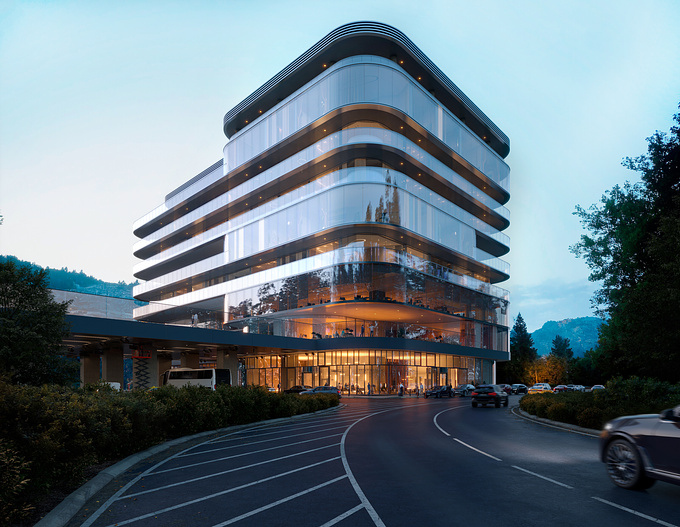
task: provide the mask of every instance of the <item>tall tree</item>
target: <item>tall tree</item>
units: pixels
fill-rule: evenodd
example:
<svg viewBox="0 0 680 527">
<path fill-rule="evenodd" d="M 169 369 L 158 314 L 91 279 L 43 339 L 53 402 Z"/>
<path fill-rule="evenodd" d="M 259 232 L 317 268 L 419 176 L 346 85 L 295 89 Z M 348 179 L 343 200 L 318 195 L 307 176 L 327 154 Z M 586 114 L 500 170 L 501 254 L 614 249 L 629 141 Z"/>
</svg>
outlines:
<svg viewBox="0 0 680 527">
<path fill-rule="evenodd" d="M 658 132 L 648 139 L 648 153 L 633 159 L 625 158 L 623 165 L 639 173 L 642 182 L 635 184 L 625 183 L 623 187 L 616 186 L 602 197 L 600 204 L 586 210 L 578 205 L 575 212 L 591 235 L 584 235 L 571 249 L 577 257 L 583 257 L 591 271 L 590 280 L 603 283 L 593 298 L 593 304 L 607 322 L 601 327 L 598 347 L 597 364 L 605 376 L 639 374 L 676 382 L 680 379 L 680 328 L 675 315 L 680 309 L 680 184 L 680 126 L 673 126 L 668 135 Z M 680 125 L 680 113 L 674 116 L 674 121 Z"/>
<path fill-rule="evenodd" d="M 531 336 L 527 329 L 526 323 L 519 312 L 511 332 L 510 345 L 511 360 L 498 365 L 497 377 L 503 382 L 508 383 L 520 383 L 518 382 L 533 383 L 532 378 L 531 366 L 536 360 L 538 355 Z"/>
<path fill-rule="evenodd" d="M 565 338 L 559 335 L 556 335 L 552 342 L 551 350 L 550 354 L 570 361 L 573 357 L 573 351 L 570 346 L 570 342 L 568 338 Z"/>
<path fill-rule="evenodd" d="M 79 363 L 64 358 L 62 342 L 69 332 L 65 319 L 68 302 L 59 303 L 54 300 L 47 286 L 47 271 L 26 266 L 18 266 L 12 261 L 0 262 L 0 374 L 6 377 L 10 382 L 32 385 L 41 385 L 46 383 L 69 384 L 79 380 Z"/>
</svg>

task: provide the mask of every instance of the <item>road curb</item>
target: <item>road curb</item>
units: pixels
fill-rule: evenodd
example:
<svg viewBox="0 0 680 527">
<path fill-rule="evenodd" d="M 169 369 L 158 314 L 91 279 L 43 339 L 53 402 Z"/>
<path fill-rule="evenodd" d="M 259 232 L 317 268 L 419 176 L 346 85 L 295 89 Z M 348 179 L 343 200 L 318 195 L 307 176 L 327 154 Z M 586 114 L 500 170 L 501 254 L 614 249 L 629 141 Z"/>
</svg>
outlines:
<svg viewBox="0 0 680 527">
<path fill-rule="evenodd" d="M 516 405 L 511 408 L 511 412 L 516 416 L 548 426 L 576 433 L 593 437 L 599 437 L 600 431 L 598 430 L 586 428 L 575 425 L 550 420 L 545 418 L 541 418 L 534 415 L 530 414 L 523 410 L 517 405 Z"/>
<path fill-rule="evenodd" d="M 171 440 L 152 447 L 144 451 L 133 454 L 105 469 L 70 494 L 58 505 L 37 522 L 33 527 L 64 527 L 76 515 L 92 496 L 101 490 L 114 479 L 139 462 L 178 445 L 212 435 L 227 432 L 236 432 L 242 429 L 262 424 L 272 424 L 337 410 L 341 405 L 314 412 L 287 417 L 267 420 L 241 425 L 237 425 L 215 430 L 203 432 Z"/>
</svg>

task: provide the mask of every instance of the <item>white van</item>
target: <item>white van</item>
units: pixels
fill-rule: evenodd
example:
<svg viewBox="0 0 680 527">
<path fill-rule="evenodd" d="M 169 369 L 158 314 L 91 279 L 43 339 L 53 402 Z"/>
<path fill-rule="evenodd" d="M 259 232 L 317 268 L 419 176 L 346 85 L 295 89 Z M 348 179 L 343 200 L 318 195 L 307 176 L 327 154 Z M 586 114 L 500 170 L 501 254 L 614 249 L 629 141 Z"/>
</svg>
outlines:
<svg viewBox="0 0 680 527">
<path fill-rule="evenodd" d="M 206 368 L 195 369 L 187 368 L 177 368 L 166 371 L 163 375 L 163 385 L 171 385 L 178 388 L 189 385 L 202 386 L 215 390 L 216 386 L 222 384 L 231 385 L 231 377 L 229 369 Z"/>
</svg>

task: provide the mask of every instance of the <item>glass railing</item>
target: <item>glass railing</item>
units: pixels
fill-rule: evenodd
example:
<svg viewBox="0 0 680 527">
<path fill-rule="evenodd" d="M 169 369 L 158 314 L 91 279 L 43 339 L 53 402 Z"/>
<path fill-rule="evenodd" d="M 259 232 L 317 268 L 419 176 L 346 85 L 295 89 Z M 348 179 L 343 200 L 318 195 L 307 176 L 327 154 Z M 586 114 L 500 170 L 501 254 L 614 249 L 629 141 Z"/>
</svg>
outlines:
<svg viewBox="0 0 680 527">
<path fill-rule="evenodd" d="M 465 329 L 466 324 L 475 324 L 462 317 L 457 330 L 448 330 L 421 324 L 380 321 L 340 316 L 307 316 L 303 319 L 299 318 L 266 316 L 246 317 L 224 322 L 224 312 L 183 308 L 185 320 L 165 324 L 254 334 L 309 339 L 320 339 L 362 337 L 384 337 L 431 341 L 485 349 L 507 351 L 507 329 L 496 326 L 487 326 L 481 335 Z M 118 320 L 134 320 L 133 316 L 141 316 L 157 310 L 162 311 L 174 306 L 166 304 L 152 303 L 145 305 L 141 302 L 128 299 L 51 289 L 54 299 L 59 302 L 71 301 L 68 310 L 68 315 L 77 315 Z M 146 322 L 138 321 L 141 325 Z"/>
</svg>

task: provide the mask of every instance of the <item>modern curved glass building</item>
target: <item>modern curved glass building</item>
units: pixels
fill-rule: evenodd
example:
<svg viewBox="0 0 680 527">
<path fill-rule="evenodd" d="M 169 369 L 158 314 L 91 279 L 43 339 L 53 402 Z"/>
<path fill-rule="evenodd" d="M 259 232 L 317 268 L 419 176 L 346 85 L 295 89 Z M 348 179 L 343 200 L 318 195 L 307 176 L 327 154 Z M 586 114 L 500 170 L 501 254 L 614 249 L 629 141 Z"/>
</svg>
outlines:
<svg viewBox="0 0 680 527">
<path fill-rule="evenodd" d="M 392 393 L 400 383 L 408 387 L 494 380 L 495 362 L 508 359 L 508 292 L 497 285 L 509 277 L 509 265 L 501 258 L 509 251 L 508 224 L 508 138 L 402 32 L 383 24 L 359 21 L 334 30 L 225 115 L 223 158 L 165 197 L 165 202 L 135 223 L 136 277 L 142 281 L 133 294 L 149 304 L 134 311 L 138 320 L 198 325 L 290 339 L 285 346 L 258 345 L 239 352 L 243 382 L 286 388 L 296 384 L 335 385 L 356 393 Z M 314 340 L 301 347 L 299 338 Z"/>
</svg>

